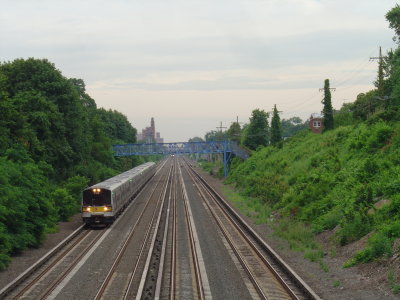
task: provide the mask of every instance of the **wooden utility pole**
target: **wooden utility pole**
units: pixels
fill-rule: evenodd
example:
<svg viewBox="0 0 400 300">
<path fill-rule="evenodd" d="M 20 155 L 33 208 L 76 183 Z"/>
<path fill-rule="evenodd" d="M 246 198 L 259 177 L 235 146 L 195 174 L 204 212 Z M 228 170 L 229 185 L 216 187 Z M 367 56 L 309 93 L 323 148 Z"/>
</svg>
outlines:
<svg viewBox="0 0 400 300">
<path fill-rule="evenodd" d="M 324 91 L 324 88 L 319 88 L 320 93 L 322 91 Z M 328 88 L 331 89 L 329 90 L 336 91 L 336 88 Z"/>
<path fill-rule="evenodd" d="M 219 129 L 220 132 L 222 132 L 222 129 L 226 129 L 228 127 L 223 127 L 222 124 L 222 120 L 220 123 L 220 126 L 215 128 Z"/>
</svg>

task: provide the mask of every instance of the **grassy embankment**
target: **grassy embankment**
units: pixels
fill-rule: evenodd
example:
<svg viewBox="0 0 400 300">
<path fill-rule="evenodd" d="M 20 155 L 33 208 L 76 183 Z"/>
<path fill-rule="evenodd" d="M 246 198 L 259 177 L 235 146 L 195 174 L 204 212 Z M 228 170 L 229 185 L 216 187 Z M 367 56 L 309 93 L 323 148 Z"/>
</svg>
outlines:
<svg viewBox="0 0 400 300">
<path fill-rule="evenodd" d="M 323 262 L 323 252 L 318 244 L 314 242 L 314 234 L 327 230 L 334 230 L 333 240 L 338 246 L 347 244 L 357 240 L 371 232 L 367 246 L 346 263 L 347 267 L 381 257 L 390 257 L 397 249 L 393 249 L 394 242 L 400 235 L 400 123 L 392 124 L 380 122 L 371 125 L 363 124 L 340 127 L 332 131 L 319 135 L 304 131 L 286 141 L 282 148 L 268 147 L 258 150 L 245 162 L 234 162 L 229 176 L 226 182 L 231 184 L 241 193 L 239 197 L 228 191 L 230 199 L 258 223 L 266 223 L 274 217 L 273 225 L 277 235 L 288 240 L 292 249 L 304 252 L 306 258 L 320 263 L 323 269 L 327 269 Z M 377 205 L 383 202 L 387 203 L 383 206 Z"/>
</svg>

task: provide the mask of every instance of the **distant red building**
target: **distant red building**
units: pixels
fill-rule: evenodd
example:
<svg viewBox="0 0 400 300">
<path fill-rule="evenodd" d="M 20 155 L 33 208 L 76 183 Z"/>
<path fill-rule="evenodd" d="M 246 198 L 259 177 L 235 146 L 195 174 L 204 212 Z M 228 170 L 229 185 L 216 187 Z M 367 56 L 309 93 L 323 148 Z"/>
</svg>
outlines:
<svg viewBox="0 0 400 300">
<path fill-rule="evenodd" d="M 311 114 L 309 121 L 309 127 L 311 131 L 318 134 L 322 133 L 323 129 L 324 129 L 323 122 L 323 118 L 321 114 L 313 113 L 315 114 Z"/>
<path fill-rule="evenodd" d="M 164 143 L 163 138 L 161 138 L 160 133 L 155 131 L 155 125 L 154 118 L 151 118 L 151 122 L 150 127 L 146 127 L 146 128 L 142 130 L 142 133 L 137 133 L 137 140 L 139 141 L 143 141 L 149 143 L 155 142 L 158 143 Z"/>
</svg>

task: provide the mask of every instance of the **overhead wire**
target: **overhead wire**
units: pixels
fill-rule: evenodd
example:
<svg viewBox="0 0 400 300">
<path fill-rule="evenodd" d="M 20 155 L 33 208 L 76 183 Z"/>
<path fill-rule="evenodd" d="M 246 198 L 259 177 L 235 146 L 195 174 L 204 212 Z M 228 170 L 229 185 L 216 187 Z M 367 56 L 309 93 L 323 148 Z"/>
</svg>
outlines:
<svg viewBox="0 0 400 300">
<path fill-rule="evenodd" d="M 340 88 L 341 91 L 349 89 L 360 83 L 365 80 L 366 77 L 360 78 L 356 81 L 352 81 L 358 75 L 364 71 L 371 62 L 370 57 L 377 51 L 375 46 L 368 54 L 367 58 L 363 58 L 361 62 L 356 65 L 347 77 L 341 78 L 339 76 L 339 81 L 335 83 L 335 88 Z M 301 107 L 306 109 L 310 106 L 304 104 L 311 104 L 311 101 L 314 101 L 316 97 L 320 94 L 319 90 L 312 94 L 308 97 L 307 97 L 305 101 L 298 102 L 298 104 L 290 107 L 290 111 L 286 110 L 282 112 L 282 116 L 283 115 L 291 114 L 297 112 Z M 344 70 L 341 74 L 345 74 Z M 346 83 L 352 83 L 350 85 Z M 334 72 L 329 72 L 332 73 Z"/>
</svg>

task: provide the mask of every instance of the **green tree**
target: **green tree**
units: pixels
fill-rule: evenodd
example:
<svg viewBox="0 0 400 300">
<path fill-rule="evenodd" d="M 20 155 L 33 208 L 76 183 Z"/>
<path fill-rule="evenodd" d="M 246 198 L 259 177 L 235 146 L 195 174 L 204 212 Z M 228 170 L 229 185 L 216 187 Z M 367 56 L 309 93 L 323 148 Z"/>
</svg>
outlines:
<svg viewBox="0 0 400 300">
<path fill-rule="evenodd" d="M 393 39 L 399 43 L 400 41 L 399 39 L 400 35 L 400 7 L 397 3 L 396 6 L 389 11 L 386 15 L 386 18 L 389 22 L 389 27 L 393 29 L 394 29 L 396 35 Z"/>
<path fill-rule="evenodd" d="M 216 131 L 212 130 L 212 131 L 206 133 L 205 137 L 205 141 L 221 141 L 226 140 L 226 132 L 224 131 Z"/>
<path fill-rule="evenodd" d="M 132 126 L 129 122 L 126 116 L 119 112 L 114 110 L 106 110 L 100 107 L 97 112 L 104 127 L 104 129 L 108 137 L 110 137 L 113 143 L 136 143 L 136 135 L 137 131 Z"/>
<path fill-rule="evenodd" d="M 293 118 L 286 119 L 282 119 L 281 124 L 283 137 L 288 137 L 292 136 L 299 131 L 307 128 L 307 123 L 302 120 L 301 118 L 297 117 L 291 117 Z"/>
<path fill-rule="evenodd" d="M 333 111 L 331 97 L 330 87 L 329 83 L 329 79 L 326 79 L 324 85 L 324 97 L 322 101 L 323 106 L 324 105 L 322 113 L 323 113 L 323 121 L 324 129 L 325 131 L 333 129 L 334 127 Z"/>
<path fill-rule="evenodd" d="M 278 143 L 282 141 L 282 132 L 281 123 L 278 111 L 276 107 L 276 105 L 274 105 L 273 116 L 272 115 L 271 126 L 271 144 L 273 145 L 277 145 Z"/>
<path fill-rule="evenodd" d="M 242 131 L 239 123 L 237 122 L 233 122 L 227 131 L 228 139 L 231 141 L 237 142 L 239 145 L 241 138 L 241 131 Z"/>
<path fill-rule="evenodd" d="M 257 147 L 262 146 L 267 146 L 269 143 L 269 133 L 268 114 L 264 110 L 256 109 L 252 111 L 252 115 L 248 126 L 246 129 L 246 134 L 244 138 L 243 144 L 250 149 L 253 150 L 257 149 Z"/>
</svg>

